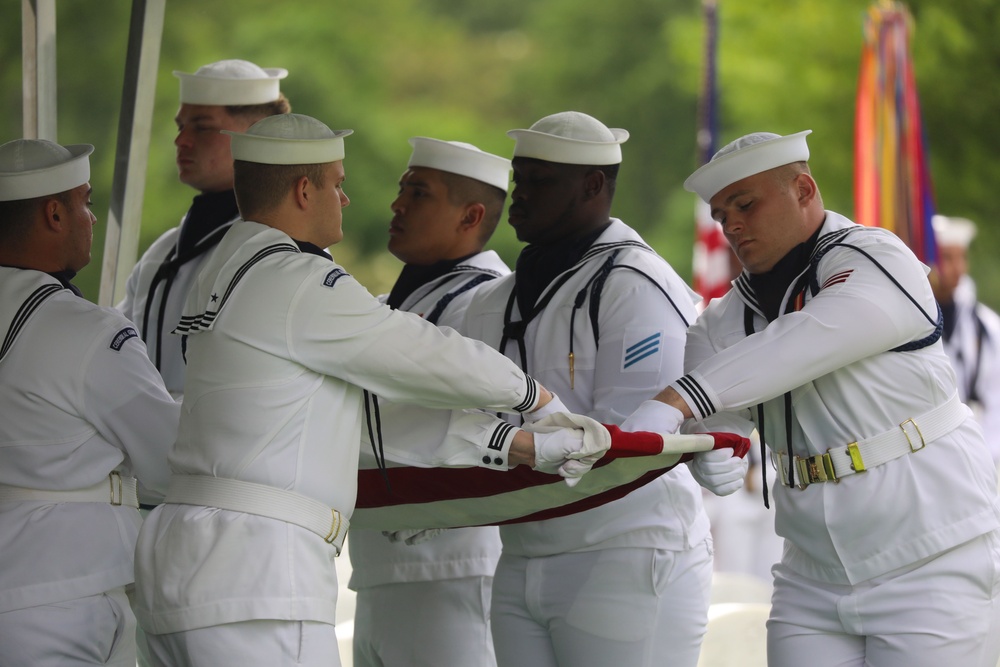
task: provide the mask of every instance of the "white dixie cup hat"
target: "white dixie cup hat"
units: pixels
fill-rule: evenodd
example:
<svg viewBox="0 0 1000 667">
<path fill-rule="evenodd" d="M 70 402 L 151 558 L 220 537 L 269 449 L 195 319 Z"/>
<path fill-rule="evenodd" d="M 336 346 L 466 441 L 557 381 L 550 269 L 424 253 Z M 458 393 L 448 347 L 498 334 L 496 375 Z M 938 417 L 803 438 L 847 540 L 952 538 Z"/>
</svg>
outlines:
<svg viewBox="0 0 1000 667">
<path fill-rule="evenodd" d="M 508 131 L 507 135 L 515 140 L 514 157 L 532 158 L 556 163 L 595 166 L 618 164 L 622 161 L 621 144 L 628 140 L 629 134 L 625 129 L 609 128 L 592 116 L 576 111 L 566 111 L 547 116 L 537 121 L 528 129 L 516 129 Z"/>
<path fill-rule="evenodd" d="M 471 144 L 454 141 L 446 141 L 425 137 L 414 137 L 408 140 L 413 148 L 407 167 L 421 167 L 434 169 L 455 174 L 473 179 L 506 191 L 508 188 L 511 160 L 484 151 Z"/>
<path fill-rule="evenodd" d="M 231 149 L 234 160 L 276 165 L 321 164 L 343 160 L 345 156 L 344 138 L 354 132 L 350 129 L 334 131 L 317 119 L 305 115 L 289 113 L 270 116 L 259 120 L 244 132 L 221 131 L 232 136 Z"/>
<path fill-rule="evenodd" d="M 180 81 L 180 102 L 186 104 L 230 106 L 256 105 L 277 101 L 280 97 L 280 80 L 287 76 L 287 70 L 280 68 L 262 68 L 247 60 L 231 59 L 208 64 L 201 67 L 194 73 L 172 72 Z"/>
<path fill-rule="evenodd" d="M 786 136 L 765 132 L 748 134 L 728 144 L 717 152 L 710 161 L 691 174 L 684 182 L 685 189 L 696 194 L 707 203 L 716 194 L 729 185 L 750 176 L 784 165 L 808 160 L 809 152 L 806 137 L 812 130 L 807 130 Z"/>
<path fill-rule="evenodd" d="M 940 215 L 935 215 L 931 218 L 937 244 L 941 246 L 955 246 L 967 249 L 977 234 L 977 227 L 971 220 L 959 217 L 951 217 Z"/>
<path fill-rule="evenodd" d="M 63 146 L 47 140 L 35 139 L 16 139 L 0 146 L 0 201 L 24 200 L 64 192 L 85 184 L 90 180 L 90 167 L 89 156 L 94 150 L 94 146 L 89 144 L 78 144 Z"/>
</svg>

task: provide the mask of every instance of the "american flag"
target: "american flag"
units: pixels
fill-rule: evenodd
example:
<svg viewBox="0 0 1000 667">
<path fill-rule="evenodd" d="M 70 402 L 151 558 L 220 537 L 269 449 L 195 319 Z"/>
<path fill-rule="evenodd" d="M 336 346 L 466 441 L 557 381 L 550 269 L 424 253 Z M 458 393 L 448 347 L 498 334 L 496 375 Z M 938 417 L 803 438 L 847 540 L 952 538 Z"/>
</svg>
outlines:
<svg viewBox="0 0 1000 667">
<path fill-rule="evenodd" d="M 697 197 L 695 212 L 696 228 L 693 265 L 693 287 L 706 301 L 723 295 L 730 289 L 730 282 L 733 277 L 733 260 L 732 251 L 722 232 L 720 225 L 712 219 L 708 205 Z M 717 57 L 718 11 L 716 0 L 703 0 L 706 35 L 702 86 L 699 105 L 697 140 L 699 156 L 699 166 L 708 162 L 717 150 L 718 123 L 716 68 Z"/>
</svg>

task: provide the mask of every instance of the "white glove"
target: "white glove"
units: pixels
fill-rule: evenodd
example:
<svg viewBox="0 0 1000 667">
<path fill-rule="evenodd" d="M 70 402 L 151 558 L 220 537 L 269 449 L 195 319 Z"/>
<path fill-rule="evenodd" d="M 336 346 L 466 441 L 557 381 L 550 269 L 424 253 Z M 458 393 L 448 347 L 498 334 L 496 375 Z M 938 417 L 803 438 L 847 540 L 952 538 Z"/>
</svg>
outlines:
<svg viewBox="0 0 1000 667">
<path fill-rule="evenodd" d="M 560 467 L 558 472 L 564 479 L 567 486 L 573 487 L 579 482 L 583 475 L 590 471 L 600 456 L 589 456 L 582 459 L 569 459 Z"/>
<path fill-rule="evenodd" d="M 622 424 L 620 428 L 624 431 L 632 432 L 639 431 L 645 431 L 671 434 L 676 433 L 685 419 L 682 413 L 674 407 L 660 401 L 651 399 L 643 402 Z"/>
<path fill-rule="evenodd" d="M 552 393 L 552 398 L 546 405 L 531 412 L 521 413 L 526 424 L 534 423 L 552 414 L 563 412 L 567 413 L 571 412 L 563 403 L 558 396 Z"/>
<path fill-rule="evenodd" d="M 742 488 L 749 464 L 748 457 L 740 458 L 734 456 L 731 447 L 704 452 L 700 452 L 693 455 L 693 459 L 689 462 L 689 468 L 697 482 L 703 487 L 711 491 L 716 495 L 723 496 L 731 494 Z"/>
<path fill-rule="evenodd" d="M 533 432 L 535 451 L 535 470 L 552 474 L 560 473 L 561 468 L 567 461 L 570 454 L 581 450 L 584 444 L 583 431 L 579 429 L 569 428 L 562 428 L 548 433 Z"/>
<path fill-rule="evenodd" d="M 382 534 L 392 543 L 404 543 L 411 546 L 423 543 L 441 534 L 445 529 L 405 529 L 397 531 L 382 531 Z"/>
</svg>

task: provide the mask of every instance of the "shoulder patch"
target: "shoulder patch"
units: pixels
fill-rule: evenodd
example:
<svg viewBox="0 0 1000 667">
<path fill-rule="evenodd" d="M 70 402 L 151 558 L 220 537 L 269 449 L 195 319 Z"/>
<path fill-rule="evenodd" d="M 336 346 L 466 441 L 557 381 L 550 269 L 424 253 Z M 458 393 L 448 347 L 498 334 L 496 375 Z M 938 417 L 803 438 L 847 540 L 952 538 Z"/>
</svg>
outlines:
<svg viewBox="0 0 1000 667">
<path fill-rule="evenodd" d="M 134 327 L 129 326 L 122 329 L 115 334 L 109 347 L 115 351 L 120 351 L 125 343 L 130 339 L 138 337 L 138 333 Z"/>
<path fill-rule="evenodd" d="M 853 269 L 846 269 L 835 274 L 827 279 L 823 284 L 820 289 L 825 289 L 833 285 L 846 282 L 853 272 Z"/>
<path fill-rule="evenodd" d="M 632 330 L 626 332 L 626 337 L 623 343 L 622 371 L 639 371 L 658 370 L 660 365 L 659 356 L 662 346 L 662 332 L 658 331 L 652 332 L 647 331 L 642 333 Z"/>
<path fill-rule="evenodd" d="M 323 286 L 332 288 L 339 279 L 348 275 L 346 271 L 339 267 L 330 271 L 325 277 L 323 282 Z"/>
</svg>

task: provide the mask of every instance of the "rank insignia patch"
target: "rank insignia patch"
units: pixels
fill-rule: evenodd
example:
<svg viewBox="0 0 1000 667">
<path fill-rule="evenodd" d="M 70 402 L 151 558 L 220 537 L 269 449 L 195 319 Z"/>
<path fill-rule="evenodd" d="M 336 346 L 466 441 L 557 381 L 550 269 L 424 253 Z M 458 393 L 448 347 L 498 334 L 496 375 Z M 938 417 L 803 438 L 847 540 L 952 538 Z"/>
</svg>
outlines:
<svg viewBox="0 0 1000 667">
<path fill-rule="evenodd" d="M 658 331 L 651 334 L 647 332 L 640 335 L 631 334 L 627 336 L 624 342 L 622 369 L 634 371 L 654 370 L 659 368 L 659 363 L 656 358 L 662 347 L 662 332 Z"/>
<path fill-rule="evenodd" d="M 109 347 L 115 351 L 120 351 L 125 343 L 130 339 L 138 337 L 138 333 L 134 327 L 126 327 L 115 334 Z"/>
<path fill-rule="evenodd" d="M 326 276 L 322 284 L 327 287 L 334 287 L 336 282 L 341 278 L 348 275 L 347 272 L 340 268 L 337 268 L 330 271 Z"/>
<path fill-rule="evenodd" d="M 825 289 L 833 285 L 846 282 L 851 274 L 853 273 L 853 269 L 847 269 L 835 274 L 826 280 L 820 289 Z"/>
</svg>

